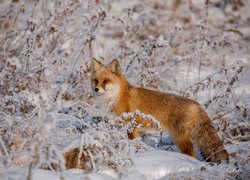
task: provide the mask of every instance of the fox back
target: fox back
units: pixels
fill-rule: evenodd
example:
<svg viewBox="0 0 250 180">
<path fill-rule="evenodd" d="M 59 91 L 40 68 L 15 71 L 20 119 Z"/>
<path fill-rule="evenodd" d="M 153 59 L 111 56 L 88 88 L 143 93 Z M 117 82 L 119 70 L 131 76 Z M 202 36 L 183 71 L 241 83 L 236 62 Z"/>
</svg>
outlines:
<svg viewBox="0 0 250 180">
<path fill-rule="evenodd" d="M 119 116 L 124 112 L 134 112 L 136 109 L 145 114 L 151 114 L 159 121 L 162 128 L 170 133 L 176 144 L 179 148 L 181 152 L 191 156 L 196 157 L 193 146 L 197 147 L 201 152 L 206 160 L 209 160 L 215 162 L 228 161 L 228 154 L 224 148 L 222 143 L 213 127 L 212 127 L 211 122 L 207 114 L 197 102 L 188 98 L 168 93 L 164 93 L 147 89 L 131 86 L 123 75 L 118 60 L 113 60 L 109 65 L 105 66 L 95 59 L 93 58 L 91 68 L 91 86 L 94 96 L 101 98 L 105 104 L 109 104 L 109 110 L 117 116 Z M 142 129 L 148 128 L 153 126 L 153 122 L 149 120 L 144 121 L 139 117 L 135 120 L 142 125 L 138 128 L 134 128 L 133 133 L 128 133 L 128 137 L 131 139 L 139 137 Z M 130 122 L 129 118 L 126 122 Z"/>
</svg>

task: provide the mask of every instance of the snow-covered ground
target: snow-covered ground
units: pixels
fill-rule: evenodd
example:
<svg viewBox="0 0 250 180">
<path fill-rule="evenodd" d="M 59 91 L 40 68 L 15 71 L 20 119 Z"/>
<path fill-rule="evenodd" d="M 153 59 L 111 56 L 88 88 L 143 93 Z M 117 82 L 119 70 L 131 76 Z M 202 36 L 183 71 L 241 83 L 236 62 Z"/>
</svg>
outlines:
<svg viewBox="0 0 250 180">
<path fill-rule="evenodd" d="M 49 171 L 38 169 L 34 169 L 32 176 L 32 178 L 38 180 L 42 179 L 53 180 L 64 178 L 68 180 L 73 180 L 85 178 L 105 180 L 106 179 L 115 179 L 119 178 L 124 179 L 139 179 L 137 180 L 144 179 L 159 179 L 167 176 L 173 173 L 193 172 L 195 170 L 199 171 L 202 163 L 194 158 L 188 156 L 173 152 L 163 151 L 153 151 L 144 153 L 140 153 L 136 154 L 133 158 L 134 164 L 128 168 L 128 172 L 120 178 L 112 169 L 104 169 L 95 173 L 87 174 L 82 171 L 77 169 L 61 172 Z M 23 169 L 6 170 L 2 177 L 12 179 L 21 179 L 28 175 L 28 169 L 21 168 Z"/>
<path fill-rule="evenodd" d="M 0 179 L 54 179 L 149 179 L 250 179 L 250 36 L 250 1 L 246 0 L 189 0 L 151 0 L 147 1 L 137 0 L 125 1 L 121 0 L 89 1 L 82 0 L 28 1 L 24 0 L 14 1 L 2 0 L 0 4 L 0 163 Z M 230 156 L 230 161 L 227 165 L 204 162 L 201 156 L 198 160 L 180 153 L 167 132 L 149 132 L 140 140 L 127 140 L 127 128 L 121 127 L 122 119 L 109 114 L 92 97 L 89 84 L 90 70 L 90 61 L 94 57 L 105 63 L 118 58 L 125 75 L 132 85 L 178 94 L 195 99 L 202 104 L 210 116 L 213 124 Z M 70 169 L 64 158 L 65 153 L 76 147 L 83 158 L 76 158 L 80 165 Z M 200 157 L 198 149 L 196 153 Z"/>
</svg>

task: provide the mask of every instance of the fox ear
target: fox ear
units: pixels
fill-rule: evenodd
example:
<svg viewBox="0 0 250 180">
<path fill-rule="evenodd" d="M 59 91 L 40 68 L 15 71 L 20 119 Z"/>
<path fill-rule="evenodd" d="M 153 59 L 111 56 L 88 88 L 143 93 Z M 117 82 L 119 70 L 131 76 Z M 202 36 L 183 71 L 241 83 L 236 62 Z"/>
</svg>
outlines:
<svg viewBox="0 0 250 180">
<path fill-rule="evenodd" d="M 114 59 L 108 66 L 107 68 L 113 73 L 118 74 L 118 75 L 121 74 L 121 70 L 120 65 L 118 61 L 119 60 Z"/>
<path fill-rule="evenodd" d="M 94 58 L 92 59 L 91 70 L 92 74 L 93 73 L 97 71 L 102 67 L 103 67 L 102 63 L 97 60 Z"/>
</svg>

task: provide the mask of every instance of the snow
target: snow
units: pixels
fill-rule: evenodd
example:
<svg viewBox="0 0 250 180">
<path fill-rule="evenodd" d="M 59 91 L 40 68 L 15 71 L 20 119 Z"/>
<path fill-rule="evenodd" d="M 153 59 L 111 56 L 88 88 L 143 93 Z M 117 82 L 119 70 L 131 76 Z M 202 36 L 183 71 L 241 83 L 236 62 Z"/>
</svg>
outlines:
<svg viewBox="0 0 250 180">
<path fill-rule="evenodd" d="M 132 172 L 136 172 L 146 176 L 148 180 L 149 179 L 159 179 L 169 174 L 173 173 L 184 172 L 188 172 L 198 168 L 201 162 L 189 156 L 184 155 L 176 152 L 160 151 L 156 151 L 148 152 L 144 153 L 140 153 L 136 154 L 134 158 L 133 157 L 134 163 L 129 169 L 128 172 L 129 175 Z"/>
<path fill-rule="evenodd" d="M 32 174 L 31 178 L 37 180 L 45 180 L 43 179 L 50 180 L 61 180 L 62 178 L 66 180 L 80 180 L 84 178 L 92 180 L 109 180 L 114 179 L 110 176 L 105 174 L 99 173 L 85 174 L 81 171 L 76 169 L 77 170 L 71 170 L 67 172 L 45 171 L 47 170 L 38 169 L 34 169 L 32 172 Z M 2 176 L 3 179 L 24 179 L 28 177 L 28 170 L 26 169 L 17 169 L 9 171 L 7 170 L 4 172 L 10 175 L 6 176 Z"/>
<path fill-rule="evenodd" d="M 173 173 L 183 172 L 187 172 L 192 171 L 200 167 L 201 162 L 193 158 L 179 153 L 157 150 L 155 151 L 135 154 L 133 158 L 133 162 L 134 162 L 132 166 L 128 168 L 128 172 L 120 177 L 111 169 L 104 169 L 95 173 L 87 174 L 80 170 L 76 169 L 69 170 L 65 172 L 45 171 L 47 170 L 36 169 L 32 170 L 32 178 L 36 180 L 59 180 L 63 178 L 67 180 L 75 180 L 85 178 L 96 180 L 117 179 L 132 179 L 136 178 L 137 180 L 150 179 L 159 179 Z M 5 172 L 9 176 L 5 179 L 21 179 L 28 175 L 27 169 L 18 169 Z"/>
</svg>

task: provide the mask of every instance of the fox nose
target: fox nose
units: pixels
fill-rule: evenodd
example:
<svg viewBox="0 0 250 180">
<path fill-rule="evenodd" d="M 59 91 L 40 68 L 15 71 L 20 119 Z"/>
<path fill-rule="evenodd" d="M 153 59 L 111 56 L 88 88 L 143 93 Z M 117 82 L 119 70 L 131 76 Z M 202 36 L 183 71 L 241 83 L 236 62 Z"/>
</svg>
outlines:
<svg viewBox="0 0 250 180">
<path fill-rule="evenodd" d="M 99 88 L 95 88 L 95 91 L 98 92 L 99 90 Z"/>
</svg>

